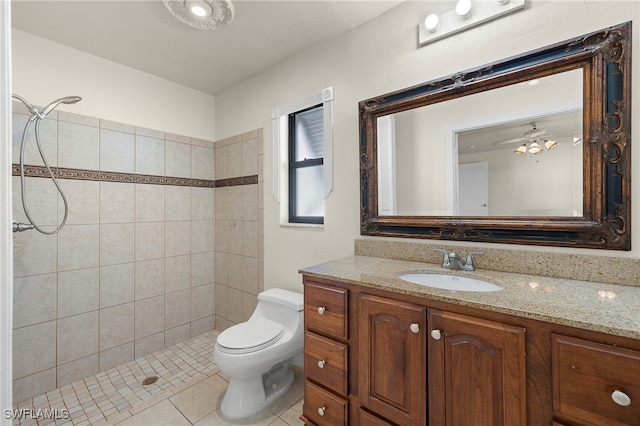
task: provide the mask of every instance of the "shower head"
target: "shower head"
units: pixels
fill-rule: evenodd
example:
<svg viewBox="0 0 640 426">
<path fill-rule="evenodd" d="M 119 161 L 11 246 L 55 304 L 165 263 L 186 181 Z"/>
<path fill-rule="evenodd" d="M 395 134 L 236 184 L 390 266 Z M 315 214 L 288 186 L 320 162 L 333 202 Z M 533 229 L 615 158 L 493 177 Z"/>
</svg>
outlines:
<svg viewBox="0 0 640 426">
<path fill-rule="evenodd" d="M 37 110 L 31 103 L 30 104 L 27 100 L 20 96 L 15 94 L 12 94 L 12 97 L 19 100 L 19 101 L 23 103 L 23 104 L 29 111 L 30 112 L 34 114 L 39 112 Z"/>
<path fill-rule="evenodd" d="M 60 104 L 74 104 L 83 99 L 78 96 L 67 96 L 69 97 L 64 97 L 56 100 L 47 105 L 42 111 L 39 118 L 43 118 Z"/>
</svg>

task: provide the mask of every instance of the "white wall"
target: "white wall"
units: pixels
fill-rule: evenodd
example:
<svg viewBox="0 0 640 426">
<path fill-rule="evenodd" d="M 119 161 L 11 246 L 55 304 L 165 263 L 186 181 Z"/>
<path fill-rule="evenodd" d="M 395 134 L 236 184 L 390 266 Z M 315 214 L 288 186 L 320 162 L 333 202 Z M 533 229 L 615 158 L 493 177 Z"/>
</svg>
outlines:
<svg viewBox="0 0 640 426">
<path fill-rule="evenodd" d="M 265 191 L 264 205 L 265 237 L 265 288 L 281 286 L 299 290 L 301 281 L 297 272 L 299 268 L 353 253 L 353 240 L 359 236 L 358 101 L 491 62 L 630 20 L 637 26 L 640 22 L 640 9 L 636 1 L 544 1 L 530 0 L 525 10 L 421 48 L 417 48 L 417 25 L 435 6 L 430 2 L 405 2 L 387 13 L 332 41 L 315 47 L 216 97 L 216 137 L 225 137 L 258 127 L 265 127 L 265 188 L 271 188 L 271 168 L 270 111 L 272 107 L 290 103 L 308 96 L 328 86 L 335 87 L 334 167 L 335 187 L 326 202 L 325 226 L 322 231 L 279 227 L 279 206 L 269 192 Z M 591 254 L 640 258 L 640 235 L 638 226 L 633 226 L 632 252 L 505 245 L 500 247 L 540 251 Z M 633 95 L 633 112 L 640 108 L 640 85 L 634 80 Z M 632 211 L 637 212 L 640 207 L 640 186 L 634 185 Z M 637 29 L 633 34 L 633 50 L 640 51 L 640 42 Z M 640 164 L 640 150 L 633 149 L 633 164 Z M 633 145 L 640 143 L 639 132 L 634 128 Z M 633 167 L 633 181 L 638 183 L 638 167 Z M 638 75 L 638 61 L 633 62 L 633 75 Z M 426 240 L 426 244 L 444 244 Z M 461 243 L 447 242 L 448 247 Z"/>
<path fill-rule="evenodd" d="M 107 120 L 208 140 L 215 140 L 215 97 L 121 65 L 18 30 L 12 29 L 12 51 L 13 93 L 21 95 L 34 105 L 42 106 L 63 96 L 74 95 L 83 97 L 82 102 L 72 105 L 60 105 L 58 109 Z"/>
</svg>

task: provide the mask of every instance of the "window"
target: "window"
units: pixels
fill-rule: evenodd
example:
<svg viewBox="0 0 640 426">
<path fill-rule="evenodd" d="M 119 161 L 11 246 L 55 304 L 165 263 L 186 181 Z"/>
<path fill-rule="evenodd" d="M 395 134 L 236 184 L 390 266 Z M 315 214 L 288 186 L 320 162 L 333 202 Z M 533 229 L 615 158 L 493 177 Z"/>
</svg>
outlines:
<svg viewBox="0 0 640 426">
<path fill-rule="evenodd" d="M 280 221 L 282 225 L 301 226 L 322 226 L 324 222 L 324 200 L 332 190 L 332 117 L 333 89 L 329 87 L 316 95 L 293 104 L 272 109 L 274 161 L 273 168 L 273 194 L 280 203 Z"/>
</svg>

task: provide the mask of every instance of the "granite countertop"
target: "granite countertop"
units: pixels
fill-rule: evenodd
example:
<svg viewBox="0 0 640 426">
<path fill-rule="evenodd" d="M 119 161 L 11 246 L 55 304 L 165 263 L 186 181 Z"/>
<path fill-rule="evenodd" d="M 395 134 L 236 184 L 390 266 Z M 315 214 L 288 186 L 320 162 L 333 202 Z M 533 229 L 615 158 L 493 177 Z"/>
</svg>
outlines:
<svg viewBox="0 0 640 426">
<path fill-rule="evenodd" d="M 640 287 L 609 284 L 485 270 L 470 272 L 446 270 L 434 264 L 361 256 L 351 256 L 301 269 L 300 273 L 309 276 L 338 280 L 352 284 L 476 308 L 620 336 L 640 339 Z M 427 287 L 411 283 L 398 278 L 400 273 L 426 271 L 472 277 L 495 283 L 503 287 L 502 291 L 484 292 L 454 291 Z"/>
</svg>

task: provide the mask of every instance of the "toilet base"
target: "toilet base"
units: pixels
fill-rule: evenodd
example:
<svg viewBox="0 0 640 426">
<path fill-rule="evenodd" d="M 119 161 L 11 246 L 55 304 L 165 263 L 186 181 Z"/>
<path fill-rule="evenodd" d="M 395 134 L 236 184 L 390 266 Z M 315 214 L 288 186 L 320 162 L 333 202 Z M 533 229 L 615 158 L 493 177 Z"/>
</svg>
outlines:
<svg viewBox="0 0 640 426">
<path fill-rule="evenodd" d="M 230 382 L 220 407 L 222 412 L 223 416 L 229 419 L 238 419 L 247 417 L 258 413 L 280 397 L 287 391 L 293 382 L 295 377 L 294 373 L 289 366 L 290 360 L 275 366 L 268 372 L 261 376 L 248 378 L 230 378 Z"/>
</svg>

